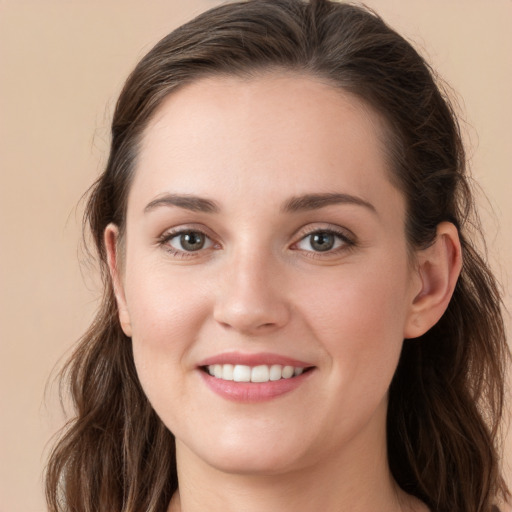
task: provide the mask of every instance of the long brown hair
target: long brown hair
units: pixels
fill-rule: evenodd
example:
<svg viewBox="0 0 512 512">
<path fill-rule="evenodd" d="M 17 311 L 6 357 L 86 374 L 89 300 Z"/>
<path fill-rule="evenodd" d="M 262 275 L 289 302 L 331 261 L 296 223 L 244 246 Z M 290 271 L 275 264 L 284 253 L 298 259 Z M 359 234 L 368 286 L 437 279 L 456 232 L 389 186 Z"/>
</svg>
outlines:
<svg viewBox="0 0 512 512">
<path fill-rule="evenodd" d="M 62 372 L 62 378 L 77 410 L 53 451 L 47 468 L 46 489 L 49 511 L 100 512 L 164 512 L 177 485 L 174 438 L 154 412 L 139 384 L 133 360 L 131 343 L 120 328 L 112 285 L 108 274 L 103 235 L 106 226 L 113 221 L 123 232 L 127 195 L 136 165 L 141 134 L 163 99 L 175 89 L 209 74 L 251 75 L 274 69 L 285 69 L 320 78 L 363 99 L 386 119 L 393 181 L 407 199 L 407 237 L 412 250 L 427 246 L 433 241 L 438 223 L 450 220 L 459 230 L 463 255 L 463 269 L 447 311 L 437 325 L 420 338 L 405 341 L 401 358 L 390 388 L 387 426 L 389 463 L 394 478 L 405 491 L 420 498 L 435 512 L 489 512 L 495 498 L 508 496 L 499 468 L 499 425 L 503 409 L 505 364 L 508 360 L 499 289 L 475 243 L 480 233 L 465 166 L 465 156 L 457 120 L 431 69 L 413 47 L 372 12 L 362 7 L 323 0 L 251 0 L 215 7 L 163 38 L 139 63 L 126 82 L 113 116 L 111 149 L 106 169 L 91 189 L 84 222 L 91 233 L 98 252 L 104 284 L 104 296 L 96 318 Z"/>
</svg>

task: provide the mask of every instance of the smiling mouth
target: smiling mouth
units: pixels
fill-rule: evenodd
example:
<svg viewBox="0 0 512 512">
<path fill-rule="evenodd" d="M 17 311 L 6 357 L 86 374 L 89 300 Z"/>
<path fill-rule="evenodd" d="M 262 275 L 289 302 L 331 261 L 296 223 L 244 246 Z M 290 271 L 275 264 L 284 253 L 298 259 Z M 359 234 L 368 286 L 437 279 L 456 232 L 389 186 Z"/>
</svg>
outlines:
<svg viewBox="0 0 512 512">
<path fill-rule="evenodd" d="M 215 378 L 227 381 L 241 382 L 262 383 L 291 379 L 311 370 L 314 367 L 297 367 L 277 364 L 271 365 L 259 365 L 255 366 L 224 364 L 214 364 L 201 367 L 202 370 Z"/>
</svg>

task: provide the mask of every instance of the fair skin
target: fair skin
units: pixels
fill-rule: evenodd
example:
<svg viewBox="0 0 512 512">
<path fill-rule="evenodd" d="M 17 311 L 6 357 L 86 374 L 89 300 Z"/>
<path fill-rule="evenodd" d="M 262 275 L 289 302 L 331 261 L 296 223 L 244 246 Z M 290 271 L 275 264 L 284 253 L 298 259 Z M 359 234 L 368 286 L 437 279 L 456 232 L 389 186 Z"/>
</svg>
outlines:
<svg viewBox="0 0 512 512">
<path fill-rule="evenodd" d="M 394 483 L 387 464 L 385 424 L 388 388 L 396 367 L 404 338 L 417 337 L 430 328 L 446 309 L 460 269 L 460 249 L 456 229 L 449 223 L 440 224 L 435 244 L 411 256 L 404 233 L 405 206 L 402 194 L 391 184 L 384 149 L 385 138 L 379 117 L 356 98 L 310 77 L 275 73 L 249 79 L 218 77 L 202 79 L 175 92 L 165 100 L 146 129 L 128 199 L 125 237 L 120 252 L 118 229 L 111 224 L 104 234 L 123 329 L 132 339 L 135 362 L 141 384 L 156 412 L 176 437 L 179 489 L 168 509 L 172 511 L 256 512 L 261 510 L 348 512 L 427 510 L 419 502 L 401 491 Z M 263 368 L 264 381 L 272 365 L 292 366 L 298 375 L 264 383 L 234 381 L 225 376 L 229 364 Z"/>
</svg>

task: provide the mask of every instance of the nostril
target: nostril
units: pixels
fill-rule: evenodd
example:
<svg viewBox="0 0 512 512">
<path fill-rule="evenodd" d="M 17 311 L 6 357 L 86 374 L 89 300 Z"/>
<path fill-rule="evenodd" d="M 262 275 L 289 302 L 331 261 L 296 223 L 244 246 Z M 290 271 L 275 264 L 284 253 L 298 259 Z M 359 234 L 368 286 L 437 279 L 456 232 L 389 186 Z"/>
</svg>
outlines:
<svg viewBox="0 0 512 512">
<path fill-rule="evenodd" d="M 289 321 L 289 311 L 288 306 L 276 293 L 272 298 L 261 296 L 254 292 L 250 293 L 246 290 L 244 295 L 239 289 L 236 295 L 225 294 L 221 295 L 216 302 L 214 308 L 213 317 L 223 328 L 248 333 L 267 333 L 274 329 L 284 326 Z"/>
<path fill-rule="evenodd" d="M 219 321 L 219 323 L 224 329 L 229 330 L 235 329 L 240 330 L 256 330 L 254 331 L 263 330 L 269 330 L 275 328 L 276 323 L 272 322 L 268 322 L 260 324 L 259 325 L 256 323 L 252 325 L 242 326 L 237 326 L 236 322 L 231 323 L 223 321 Z"/>
</svg>

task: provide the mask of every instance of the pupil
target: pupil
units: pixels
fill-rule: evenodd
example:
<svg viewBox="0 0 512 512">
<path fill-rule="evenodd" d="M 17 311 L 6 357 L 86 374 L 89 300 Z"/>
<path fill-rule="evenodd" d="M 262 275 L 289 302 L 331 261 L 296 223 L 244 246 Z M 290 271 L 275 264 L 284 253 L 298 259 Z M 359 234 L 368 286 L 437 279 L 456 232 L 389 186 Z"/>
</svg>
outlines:
<svg viewBox="0 0 512 512">
<path fill-rule="evenodd" d="M 311 244 L 314 249 L 318 251 L 326 251 L 331 249 L 334 245 L 334 235 L 327 233 L 317 233 L 312 235 L 312 239 Z"/>
<path fill-rule="evenodd" d="M 184 250 L 191 251 L 195 251 L 199 250 L 204 246 L 205 240 L 204 235 L 195 232 L 186 233 L 181 235 L 180 240 L 182 246 Z"/>
</svg>

